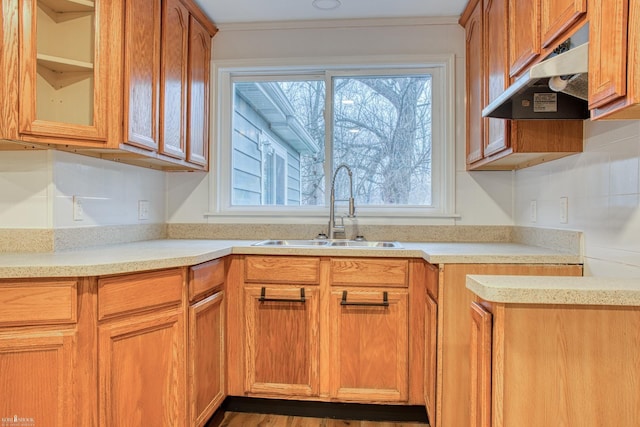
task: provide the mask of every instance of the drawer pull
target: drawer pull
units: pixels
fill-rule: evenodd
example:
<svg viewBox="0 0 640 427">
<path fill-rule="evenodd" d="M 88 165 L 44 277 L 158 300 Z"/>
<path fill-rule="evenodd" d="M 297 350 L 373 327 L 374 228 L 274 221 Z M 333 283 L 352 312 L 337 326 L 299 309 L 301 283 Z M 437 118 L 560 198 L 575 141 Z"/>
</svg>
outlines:
<svg viewBox="0 0 640 427">
<path fill-rule="evenodd" d="M 257 299 L 261 302 L 282 302 L 305 303 L 306 299 L 305 298 L 305 292 L 304 288 L 300 288 L 300 298 L 298 299 L 276 298 L 267 298 L 266 295 L 266 288 L 262 286 L 261 291 L 261 295 L 259 299 Z"/>
<path fill-rule="evenodd" d="M 386 291 L 383 292 L 383 301 L 378 303 L 374 302 L 347 302 L 347 291 L 343 291 L 342 298 L 341 303 L 340 301 L 341 306 L 373 306 L 388 307 L 389 305 L 388 296 L 388 292 Z"/>
</svg>

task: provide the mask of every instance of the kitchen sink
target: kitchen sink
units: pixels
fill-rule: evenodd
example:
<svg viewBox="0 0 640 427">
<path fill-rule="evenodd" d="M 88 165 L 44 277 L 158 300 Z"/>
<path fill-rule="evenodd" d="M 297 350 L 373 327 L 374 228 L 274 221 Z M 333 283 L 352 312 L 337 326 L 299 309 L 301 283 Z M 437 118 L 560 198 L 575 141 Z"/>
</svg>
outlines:
<svg viewBox="0 0 640 427">
<path fill-rule="evenodd" d="M 333 240 L 335 241 L 330 241 L 329 246 L 336 247 L 343 247 L 366 248 L 399 248 L 403 247 L 397 242 L 387 241 L 370 241 L 348 240 Z"/>
<path fill-rule="evenodd" d="M 254 243 L 253 246 L 284 247 L 326 247 L 363 248 L 403 248 L 398 242 L 392 241 L 377 241 L 355 240 L 344 240 L 340 239 L 334 240 L 323 240 L 319 239 L 303 240 L 280 240 L 270 239 Z"/>
<path fill-rule="evenodd" d="M 326 246 L 330 243 L 326 240 L 313 240 L 266 240 L 259 242 L 253 244 L 253 246 L 273 246 L 296 247 L 319 247 Z"/>
</svg>

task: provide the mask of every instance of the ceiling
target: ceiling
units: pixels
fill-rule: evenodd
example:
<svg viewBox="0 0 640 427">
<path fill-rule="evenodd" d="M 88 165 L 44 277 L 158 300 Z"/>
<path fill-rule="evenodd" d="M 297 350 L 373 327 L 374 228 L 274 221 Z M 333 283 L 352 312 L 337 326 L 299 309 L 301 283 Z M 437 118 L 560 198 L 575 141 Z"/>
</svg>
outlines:
<svg viewBox="0 0 640 427">
<path fill-rule="evenodd" d="M 331 10 L 320 10 L 312 6 L 312 0 L 194 0 L 216 24 L 227 24 L 231 23 L 335 19 L 384 18 L 450 16 L 460 16 L 468 0 L 340 0 L 341 4 L 338 8 Z"/>
</svg>

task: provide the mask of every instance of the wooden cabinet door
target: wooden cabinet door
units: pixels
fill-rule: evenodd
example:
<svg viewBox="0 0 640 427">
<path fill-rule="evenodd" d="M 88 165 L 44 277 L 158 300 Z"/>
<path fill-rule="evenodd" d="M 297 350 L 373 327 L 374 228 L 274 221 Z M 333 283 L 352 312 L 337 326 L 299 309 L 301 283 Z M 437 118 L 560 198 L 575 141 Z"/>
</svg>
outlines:
<svg viewBox="0 0 640 427">
<path fill-rule="evenodd" d="M 20 19 L 18 43 L 20 52 L 13 60 L 19 62 L 19 91 L 12 94 L 17 95 L 14 107 L 18 112 L 18 126 L 20 135 L 7 136 L 26 140 L 36 140 L 49 137 L 71 140 L 80 145 L 101 145 L 107 142 L 108 55 L 109 31 L 108 26 L 113 7 L 106 1 L 87 2 L 81 5 L 74 2 L 44 2 L 33 0 L 29 1 L 3 2 L 3 9 L 7 3 L 12 3 Z M 7 72 L 7 77 L 14 78 L 10 71 L 15 69 L 13 65 Z M 15 46 L 6 46 L 8 53 Z M 8 19 L 6 23 L 10 25 L 12 21 Z M 7 26 L 8 33 L 13 31 Z M 12 11 L 8 16 L 15 16 Z"/>
<path fill-rule="evenodd" d="M 74 399 L 74 375 L 79 373 L 74 373 L 74 350 L 75 332 L 71 330 L 44 330 L 40 332 L 14 332 L 0 333 L 0 418 L 10 417 L 10 421 L 1 425 L 12 425 L 66 427 L 75 424 L 73 405 Z M 19 421 L 13 423 L 16 416 Z"/>
<path fill-rule="evenodd" d="M 589 4 L 589 17 L 590 21 L 589 32 L 589 109 L 595 109 L 625 97 L 627 90 L 627 32 L 629 8 L 629 0 L 613 0 L 606 2 L 598 0 L 591 0 Z"/>
<path fill-rule="evenodd" d="M 224 292 L 220 291 L 189 307 L 189 377 L 191 416 L 191 425 L 199 427 L 205 425 L 208 420 L 225 398 L 225 359 L 224 355 L 225 349 L 225 315 Z"/>
<path fill-rule="evenodd" d="M 509 86 L 508 63 L 508 19 L 507 0 L 485 0 L 483 14 L 483 43 L 485 62 L 483 74 L 485 81 L 484 91 L 485 95 L 484 105 L 487 105 L 497 98 Z M 509 121 L 495 118 L 486 118 L 483 123 L 484 131 L 484 158 L 497 153 L 509 147 L 510 142 L 509 135 Z"/>
<path fill-rule="evenodd" d="M 541 48 L 552 48 L 554 44 L 561 43 L 565 38 L 564 33 L 585 16 L 587 12 L 587 0 L 541 0 L 540 12 L 541 22 Z"/>
<path fill-rule="evenodd" d="M 471 304 L 471 329 L 470 352 L 471 392 L 470 401 L 471 427 L 491 427 L 491 371 L 492 339 L 492 314 L 478 303 L 475 302 Z"/>
<path fill-rule="evenodd" d="M 275 286 L 256 286 L 244 287 L 245 298 L 245 392 L 252 393 L 292 396 L 317 396 L 319 387 L 319 290 L 313 287 Z"/>
<path fill-rule="evenodd" d="M 478 2 L 471 15 L 464 25 L 466 33 L 466 115 L 467 119 L 466 134 L 466 142 L 467 166 L 483 158 L 483 121 L 481 113 L 484 106 L 483 83 L 483 39 L 482 2 Z"/>
<path fill-rule="evenodd" d="M 382 402 L 403 402 L 408 400 L 408 291 L 395 288 L 381 289 L 343 288 L 332 290 L 329 313 L 330 343 L 330 398 L 342 401 Z"/>
<path fill-rule="evenodd" d="M 436 364 L 437 360 L 437 303 L 427 294 L 425 308 L 425 369 L 424 390 L 425 400 L 430 426 L 436 426 L 436 388 L 437 368 Z"/>
<path fill-rule="evenodd" d="M 118 320 L 105 322 L 98 327 L 99 352 L 98 356 L 100 427 L 150 426 L 178 427 L 186 425 L 186 365 L 184 312 L 179 308 L 146 315 L 125 317 Z"/>
<path fill-rule="evenodd" d="M 211 49 L 211 37 L 204 27 L 194 18 L 190 16 L 189 31 L 188 80 L 188 101 L 187 160 L 192 163 L 207 167 L 208 163 L 209 135 L 209 73 Z"/>
<path fill-rule="evenodd" d="M 540 44 L 540 0 L 509 0 L 509 40 L 510 76 L 514 77 L 518 75 L 530 64 L 537 58 L 541 51 Z"/>
<path fill-rule="evenodd" d="M 187 65 L 189 26 L 189 12 L 179 0 L 167 0 L 163 2 L 162 19 L 162 59 L 160 104 L 161 102 L 159 152 L 169 156 L 184 159 L 186 155 L 186 141 Z"/>
<path fill-rule="evenodd" d="M 125 36 L 124 59 L 124 137 L 125 143 L 149 150 L 157 151 L 158 147 L 160 68 L 160 48 L 161 0 L 125 0 L 125 17 L 124 32 Z"/>
</svg>

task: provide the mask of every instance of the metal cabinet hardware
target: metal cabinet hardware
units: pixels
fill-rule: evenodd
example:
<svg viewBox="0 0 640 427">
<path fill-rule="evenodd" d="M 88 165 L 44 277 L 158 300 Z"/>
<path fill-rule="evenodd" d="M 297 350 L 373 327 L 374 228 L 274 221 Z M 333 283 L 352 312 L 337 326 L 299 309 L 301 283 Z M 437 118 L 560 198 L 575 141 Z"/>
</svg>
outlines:
<svg viewBox="0 0 640 427">
<path fill-rule="evenodd" d="M 306 299 L 305 298 L 305 292 L 304 288 L 300 288 L 300 299 L 274 298 L 266 298 L 266 288 L 262 286 L 261 291 L 261 295 L 258 301 L 263 302 L 282 302 L 305 303 Z"/>
<path fill-rule="evenodd" d="M 383 301 L 378 303 L 374 302 L 347 302 L 347 291 L 343 291 L 342 298 L 340 304 L 343 306 L 373 306 L 388 307 L 389 305 L 388 296 L 388 292 L 386 291 L 383 292 Z"/>
</svg>

